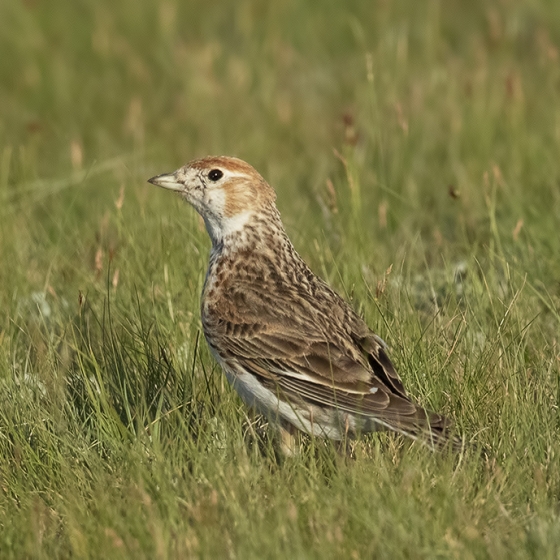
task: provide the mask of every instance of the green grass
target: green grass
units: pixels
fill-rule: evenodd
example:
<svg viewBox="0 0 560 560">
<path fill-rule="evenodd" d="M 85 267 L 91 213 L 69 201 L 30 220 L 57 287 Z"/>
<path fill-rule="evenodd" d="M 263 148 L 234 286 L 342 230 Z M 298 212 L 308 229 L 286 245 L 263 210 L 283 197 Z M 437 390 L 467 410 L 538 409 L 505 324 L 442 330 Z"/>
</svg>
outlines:
<svg viewBox="0 0 560 560">
<path fill-rule="evenodd" d="M 489 2 L 458 1 L 236 2 L 105 0 L 60 1 L 14 0 L 0 3 L 0 362 L 0 558 L 30 558 L 559 558 L 560 550 L 560 6 L 546 0 Z M 312 268 L 346 296 L 389 345 L 406 386 L 421 403 L 453 417 L 467 440 L 488 451 L 487 459 L 472 451 L 456 458 L 384 433 L 356 443 L 354 459 L 344 458 L 327 441 L 307 440 L 296 458 L 278 458 L 273 429 L 243 406 L 210 356 L 201 333 L 198 307 L 210 243 L 197 215 L 179 199 L 146 183 L 151 175 L 175 169 L 194 157 L 215 153 L 236 155 L 250 161 L 278 191 L 278 204 L 295 245 Z"/>
</svg>

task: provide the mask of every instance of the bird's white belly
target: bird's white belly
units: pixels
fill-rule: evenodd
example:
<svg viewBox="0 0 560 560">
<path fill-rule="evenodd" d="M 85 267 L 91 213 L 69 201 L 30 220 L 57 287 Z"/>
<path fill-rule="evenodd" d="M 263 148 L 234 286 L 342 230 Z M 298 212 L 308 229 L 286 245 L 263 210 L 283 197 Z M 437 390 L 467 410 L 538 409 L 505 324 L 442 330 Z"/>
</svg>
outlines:
<svg viewBox="0 0 560 560">
<path fill-rule="evenodd" d="M 270 421 L 278 423 L 280 419 L 288 422 L 298 429 L 311 435 L 338 440 L 342 438 L 341 432 L 332 415 L 318 409 L 315 414 L 311 409 L 296 410 L 294 406 L 278 398 L 275 393 L 263 386 L 254 375 L 239 368 L 234 369 L 225 363 L 212 349 L 212 352 L 221 366 L 228 380 L 245 404 L 254 408 L 260 413 L 268 417 Z"/>
</svg>

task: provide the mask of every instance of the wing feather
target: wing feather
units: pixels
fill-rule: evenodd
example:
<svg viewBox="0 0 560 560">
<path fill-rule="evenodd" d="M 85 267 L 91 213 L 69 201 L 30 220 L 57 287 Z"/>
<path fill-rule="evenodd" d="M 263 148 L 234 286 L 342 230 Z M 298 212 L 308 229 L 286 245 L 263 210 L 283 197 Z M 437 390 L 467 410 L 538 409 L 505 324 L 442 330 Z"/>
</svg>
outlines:
<svg viewBox="0 0 560 560">
<path fill-rule="evenodd" d="M 428 412 L 410 401 L 402 383 L 388 355 L 385 343 L 333 292 L 332 316 L 309 306 L 307 301 L 298 308 L 296 295 L 292 294 L 284 301 L 285 305 L 262 305 L 263 299 L 251 294 L 251 286 L 242 294 L 247 307 L 243 307 L 243 314 L 233 318 L 215 308 L 214 312 L 220 321 L 210 325 L 212 317 L 207 314 L 205 318 L 205 333 L 209 343 L 225 361 L 232 360 L 243 370 L 252 373 L 267 387 L 289 402 L 326 407 L 375 421 L 393 429 L 415 432 L 419 427 L 448 425 L 443 417 Z"/>
</svg>

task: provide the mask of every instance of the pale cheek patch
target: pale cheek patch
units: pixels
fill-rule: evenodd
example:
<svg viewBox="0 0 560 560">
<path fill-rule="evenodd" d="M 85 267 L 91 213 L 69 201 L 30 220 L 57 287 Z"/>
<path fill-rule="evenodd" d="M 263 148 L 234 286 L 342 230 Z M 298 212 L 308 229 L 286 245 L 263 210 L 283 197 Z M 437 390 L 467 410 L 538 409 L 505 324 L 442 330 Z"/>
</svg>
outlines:
<svg viewBox="0 0 560 560">
<path fill-rule="evenodd" d="M 211 190 L 207 190 L 206 195 L 207 199 L 206 204 L 211 214 L 217 218 L 224 216 L 227 202 L 226 201 L 227 197 L 223 190 L 224 189 L 213 189 Z"/>
<path fill-rule="evenodd" d="M 252 210 L 238 197 L 233 199 L 235 203 L 232 205 L 232 200 L 225 188 L 215 188 L 208 191 L 206 197 L 206 210 L 203 214 L 208 231 L 214 243 L 215 242 L 229 235 L 236 234 L 242 230 L 252 214 Z"/>
</svg>

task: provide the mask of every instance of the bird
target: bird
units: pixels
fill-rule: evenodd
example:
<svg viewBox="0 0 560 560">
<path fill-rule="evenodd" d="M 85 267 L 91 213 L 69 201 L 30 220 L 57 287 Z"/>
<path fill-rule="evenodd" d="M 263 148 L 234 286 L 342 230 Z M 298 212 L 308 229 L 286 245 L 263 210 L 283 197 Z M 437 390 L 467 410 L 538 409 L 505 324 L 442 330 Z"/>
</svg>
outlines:
<svg viewBox="0 0 560 560">
<path fill-rule="evenodd" d="M 201 320 L 205 337 L 212 354 L 245 404 L 268 418 L 280 430 L 282 450 L 292 455 L 298 433 L 303 433 L 340 442 L 351 441 L 363 433 L 392 430 L 439 450 L 449 444 L 455 449 L 462 447 L 462 440 L 453 433 L 453 423 L 446 417 L 427 410 L 413 401 L 407 392 L 389 356 L 389 348 L 341 296 L 313 272 L 296 251 L 286 232 L 276 205 L 276 192 L 251 165 L 238 158 L 226 156 L 210 156 L 193 160 L 175 171 L 150 178 L 150 183 L 178 193 L 202 216 L 212 244 L 201 299 Z"/>
</svg>

